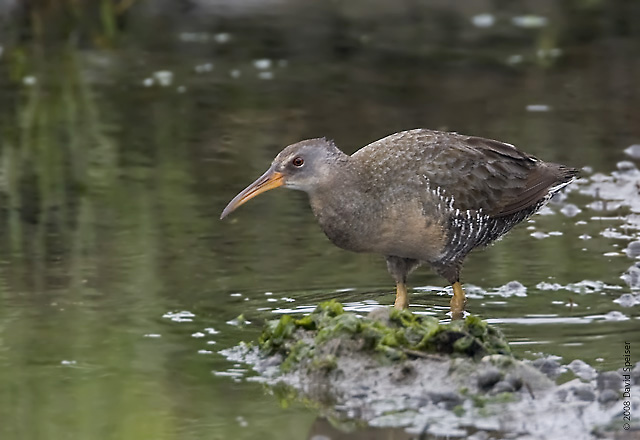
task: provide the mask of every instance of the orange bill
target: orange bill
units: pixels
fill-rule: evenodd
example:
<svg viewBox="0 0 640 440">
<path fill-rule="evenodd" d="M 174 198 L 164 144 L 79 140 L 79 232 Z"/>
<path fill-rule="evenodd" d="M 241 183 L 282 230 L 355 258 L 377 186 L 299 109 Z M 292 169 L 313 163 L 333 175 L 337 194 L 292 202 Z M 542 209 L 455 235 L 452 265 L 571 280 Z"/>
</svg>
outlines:
<svg viewBox="0 0 640 440">
<path fill-rule="evenodd" d="M 221 215 L 220 219 L 224 218 L 238 207 L 251 199 L 264 192 L 284 185 L 284 175 L 270 168 L 254 182 L 234 197 L 224 209 Z"/>
</svg>

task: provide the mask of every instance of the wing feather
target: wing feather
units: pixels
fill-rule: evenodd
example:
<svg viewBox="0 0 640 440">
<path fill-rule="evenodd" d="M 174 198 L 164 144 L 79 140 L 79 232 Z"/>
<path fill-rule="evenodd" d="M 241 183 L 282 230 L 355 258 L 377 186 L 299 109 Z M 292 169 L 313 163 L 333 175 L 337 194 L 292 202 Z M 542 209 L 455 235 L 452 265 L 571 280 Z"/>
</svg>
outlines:
<svg viewBox="0 0 640 440">
<path fill-rule="evenodd" d="M 414 180 L 416 176 L 428 179 L 430 189 L 439 188 L 448 197 L 452 198 L 454 208 L 462 210 L 482 210 L 491 217 L 507 216 L 534 206 L 548 196 L 550 191 L 559 184 L 570 181 L 576 175 L 576 170 L 552 163 L 543 162 L 519 150 L 509 144 L 493 140 L 421 129 L 397 133 L 370 144 L 353 154 L 370 164 L 376 174 L 375 179 L 401 177 L 407 182 Z M 387 170 L 396 170 L 396 175 L 388 175 Z"/>
</svg>

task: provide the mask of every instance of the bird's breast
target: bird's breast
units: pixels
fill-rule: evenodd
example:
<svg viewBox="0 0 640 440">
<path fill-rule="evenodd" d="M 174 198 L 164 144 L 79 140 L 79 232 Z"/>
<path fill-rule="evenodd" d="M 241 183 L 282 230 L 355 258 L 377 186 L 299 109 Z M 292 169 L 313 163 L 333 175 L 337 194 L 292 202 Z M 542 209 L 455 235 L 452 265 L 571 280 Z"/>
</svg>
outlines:
<svg viewBox="0 0 640 440">
<path fill-rule="evenodd" d="M 329 201 L 311 197 L 310 199 L 313 212 L 321 228 L 325 234 L 331 241 L 335 245 L 344 249 L 356 252 L 371 252 L 371 239 L 373 232 L 376 228 L 375 221 L 362 206 L 356 206 L 351 200 Z"/>
<path fill-rule="evenodd" d="M 436 260 L 443 251 L 447 240 L 446 231 L 440 219 L 432 213 L 425 212 L 424 207 L 417 200 L 391 200 L 359 194 L 356 198 L 335 197 L 331 199 L 310 197 L 312 209 L 323 231 L 334 244 L 349 251 L 375 253 L 428 261 Z"/>
</svg>

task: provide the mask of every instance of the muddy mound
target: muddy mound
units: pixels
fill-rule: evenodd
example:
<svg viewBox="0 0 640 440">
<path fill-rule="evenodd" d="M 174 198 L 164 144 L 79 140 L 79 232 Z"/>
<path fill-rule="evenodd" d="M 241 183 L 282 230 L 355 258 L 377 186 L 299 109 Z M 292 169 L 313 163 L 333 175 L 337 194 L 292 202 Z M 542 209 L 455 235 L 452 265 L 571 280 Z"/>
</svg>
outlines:
<svg viewBox="0 0 640 440">
<path fill-rule="evenodd" d="M 540 359 L 532 363 L 521 361 L 511 355 L 508 345 L 500 332 L 475 316 L 445 324 L 434 318 L 381 307 L 365 317 L 343 311 L 339 303 L 330 301 L 319 305 L 312 314 L 299 318 L 288 315 L 267 323 L 257 344 L 243 344 L 223 352 L 230 360 L 250 363 L 259 375 L 253 379 L 287 390 L 284 395 L 293 395 L 323 408 L 324 413 L 336 421 L 358 420 L 370 426 L 403 427 L 409 432 L 433 435 L 465 436 L 484 431 L 488 437 L 507 435 L 530 439 L 561 438 L 607 438 L 622 430 L 620 415 L 624 398 L 640 406 L 640 365 L 627 377 L 619 372 L 576 374 L 577 378 L 561 385 L 554 382 L 562 367 L 551 359 Z M 576 363 L 563 370 L 583 372 Z M 629 425 L 631 431 L 640 427 Z"/>
<path fill-rule="evenodd" d="M 319 304 L 313 313 L 298 319 L 287 314 L 278 320 L 268 322 L 259 340 L 259 348 L 266 356 L 281 356 L 283 360 L 282 367 L 285 371 L 291 368 L 314 368 L 320 364 L 328 366 L 339 356 L 362 352 L 377 358 L 381 362 L 397 361 L 413 357 L 422 357 L 432 354 L 458 355 L 476 358 L 491 354 L 510 354 L 509 346 L 500 332 L 476 317 L 470 316 L 463 321 L 454 321 L 449 324 L 442 324 L 435 318 L 387 308 L 380 308 L 363 318 L 351 313 L 345 313 L 341 304 L 334 300 Z"/>
</svg>

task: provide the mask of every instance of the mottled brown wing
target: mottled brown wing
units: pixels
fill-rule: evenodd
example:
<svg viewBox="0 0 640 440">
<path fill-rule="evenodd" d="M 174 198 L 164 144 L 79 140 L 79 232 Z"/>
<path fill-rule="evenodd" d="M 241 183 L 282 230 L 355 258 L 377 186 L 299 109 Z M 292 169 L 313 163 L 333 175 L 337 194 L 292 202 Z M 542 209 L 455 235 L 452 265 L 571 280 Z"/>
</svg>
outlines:
<svg viewBox="0 0 640 440">
<path fill-rule="evenodd" d="M 513 146 L 496 141 L 473 137 L 454 136 L 444 145 L 435 145 L 436 155 L 433 160 L 439 165 L 434 168 L 426 166 L 430 171 L 430 180 L 436 185 L 444 185 L 454 199 L 454 207 L 465 210 L 473 210 L 482 209 L 491 216 L 505 216 L 525 209 L 536 204 L 548 194 L 550 188 L 561 181 L 558 166 L 547 164 L 517 150 Z"/>
<path fill-rule="evenodd" d="M 402 170 L 406 181 L 417 175 L 428 179 L 431 190 L 439 189 L 444 196 L 453 198 L 453 207 L 462 210 L 482 210 L 489 215 L 496 217 L 509 215 L 535 205 L 547 195 L 550 188 L 571 178 L 573 171 L 559 165 L 542 162 L 508 144 L 492 140 L 420 129 L 395 134 L 374 143 L 361 150 L 364 154 Z"/>
</svg>

